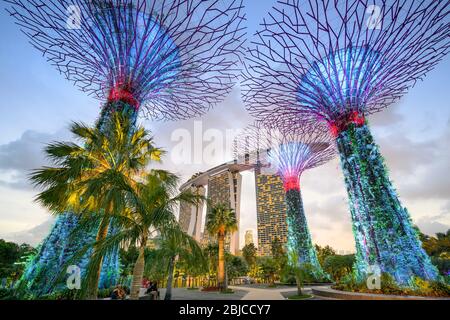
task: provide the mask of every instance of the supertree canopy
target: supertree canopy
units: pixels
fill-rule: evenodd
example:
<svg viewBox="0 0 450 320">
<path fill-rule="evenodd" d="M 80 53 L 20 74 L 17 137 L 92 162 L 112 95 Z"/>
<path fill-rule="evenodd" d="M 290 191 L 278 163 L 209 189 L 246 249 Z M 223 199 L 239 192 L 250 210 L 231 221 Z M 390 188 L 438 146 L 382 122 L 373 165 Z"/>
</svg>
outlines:
<svg viewBox="0 0 450 320">
<path fill-rule="evenodd" d="M 8 11 L 36 49 L 69 80 L 83 91 L 101 101 L 102 109 L 97 125 L 105 130 L 111 112 L 119 111 L 128 116 L 135 122 L 140 111 L 151 119 L 160 120 L 184 119 L 202 114 L 221 101 L 230 92 L 235 81 L 244 35 L 242 7 L 242 0 L 52 0 L 3 0 L 10 4 Z M 96 238 L 94 232 L 69 241 L 69 236 L 78 224 L 77 217 L 67 213 L 59 216 L 54 227 L 42 245 L 38 254 L 29 265 L 23 279 L 30 291 L 38 295 L 47 294 L 65 288 L 64 284 L 53 286 L 53 280 L 78 249 Z M 119 274 L 118 253 L 116 249 L 111 255 L 104 258 L 100 287 L 108 287 L 117 282 Z M 84 270 L 89 254 L 77 264 Z"/>
<path fill-rule="evenodd" d="M 300 179 L 303 172 L 321 165 L 332 159 L 336 155 L 334 146 L 328 134 L 318 126 L 314 126 L 303 123 L 286 126 L 274 123 L 270 125 L 258 123 L 249 126 L 236 138 L 235 147 L 236 159 L 242 158 L 247 159 L 256 155 L 256 163 L 265 170 L 276 172 L 282 179 L 285 191 L 287 209 L 286 216 L 288 231 L 288 251 L 294 254 L 289 257 L 297 257 L 299 265 L 310 264 L 312 273 L 317 280 L 329 280 L 328 274 L 324 273 L 317 258 L 317 254 L 312 243 L 311 238 L 304 211 L 300 185 Z"/>
<path fill-rule="evenodd" d="M 284 0 L 279 2 L 262 25 L 262 30 L 256 33 L 254 41 L 248 51 L 247 66 L 243 76 L 243 96 L 249 111 L 263 121 L 282 121 L 293 123 L 306 118 L 326 124 L 337 145 L 345 178 L 357 249 L 355 269 L 358 279 L 362 280 L 376 267 L 393 276 L 399 283 L 407 285 L 414 275 L 427 279 L 436 279 L 437 271 L 422 248 L 407 211 L 401 204 L 389 178 L 382 156 L 370 133 L 366 116 L 381 110 L 396 101 L 421 79 L 448 53 L 450 44 L 450 23 L 449 19 L 450 1 L 370 0 L 305 0 Z"/>
<path fill-rule="evenodd" d="M 124 101 L 136 108 L 140 108 L 153 119 L 183 119 L 199 115 L 222 100 L 230 91 L 234 84 L 244 35 L 242 23 L 242 0 L 161 0 L 55 0 L 51 1 L 35 0 L 3 0 L 12 4 L 8 11 L 30 40 L 31 44 L 36 48 L 69 80 L 82 90 L 102 101 Z"/>
</svg>

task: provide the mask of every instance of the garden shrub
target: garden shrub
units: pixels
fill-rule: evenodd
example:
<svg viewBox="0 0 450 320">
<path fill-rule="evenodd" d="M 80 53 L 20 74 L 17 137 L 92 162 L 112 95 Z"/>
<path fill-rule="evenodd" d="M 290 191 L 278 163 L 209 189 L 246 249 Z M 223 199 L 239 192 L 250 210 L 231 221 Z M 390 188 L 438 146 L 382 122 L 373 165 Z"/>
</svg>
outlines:
<svg viewBox="0 0 450 320">
<path fill-rule="evenodd" d="M 334 281 L 338 282 L 341 278 L 351 273 L 352 271 L 352 267 L 354 263 L 355 259 L 354 255 L 332 255 L 325 258 L 323 267 L 325 272 L 326 272 L 332 277 Z"/>
</svg>

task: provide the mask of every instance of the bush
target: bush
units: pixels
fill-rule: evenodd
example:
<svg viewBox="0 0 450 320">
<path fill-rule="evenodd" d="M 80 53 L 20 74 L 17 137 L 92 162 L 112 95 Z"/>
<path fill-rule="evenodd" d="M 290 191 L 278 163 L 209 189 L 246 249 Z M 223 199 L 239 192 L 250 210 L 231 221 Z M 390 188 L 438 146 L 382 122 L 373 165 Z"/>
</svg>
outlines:
<svg viewBox="0 0 450 320">
<path fill-rule="evenodd" d="M 427 281 L 417 277 L 412 278 L 409 286 L 399 286 L 391 275 L 386 273 L 382 273 L 380 281 L 381 283 L 381 288 L 369 290 L 365 281 L 357 281 L 353 274 L 353 273 L 342 277 L 338 283 L 333 288 L 338 290 L 354 292 L 371 293 L 376 294 L 399 295 L 426 296 L 435 297 L 446 297 L 450 296 L 450 286 L 442 280 L 436 281 Z"/>
<path fill-rule="evenodd" d="M 16 300 L 15 294 L 14 290 L 5 288 L 0 288 L 0 300 Z"/>
<path fill-rule="evenodd" d="M 323 267 L 324 271 L 328 273 L 332 277 L 334 281 L 338 282 L 343 277 L 351 273 L 352 271 L 352 267 L 355 261 L 354 255 L 332 255 L 325 258 Z"/>
<path fill-rule="evenodd" d="M 432 257 L 431 259 L 432 263 L 436 266 L 439 271 L 440 274 L 445 276 L 450 274 L 450 259 L 446 258 L 436 257 Z"/>
<path fill-rule="evenodd" d="M 100 289 L 98 292 L 97 297 L 100 299 L 107 298 L 111 297 L 112 291 L 114 289 L 109 288 L 107 289 Z"/>
</svg>

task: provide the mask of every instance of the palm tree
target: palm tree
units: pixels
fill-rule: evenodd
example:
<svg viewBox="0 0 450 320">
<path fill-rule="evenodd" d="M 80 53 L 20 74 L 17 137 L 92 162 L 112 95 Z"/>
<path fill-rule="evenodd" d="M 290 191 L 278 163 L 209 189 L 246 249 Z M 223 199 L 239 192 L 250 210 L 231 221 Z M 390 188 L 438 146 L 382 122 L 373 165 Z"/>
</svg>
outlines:
<svg viewBox="0 0 450 320">
<path fill-rule="evenodd" d="M 222 290 L 227 290 L 227 284 L 225 280 L 225 259 L 224 252 L 225 238 L 227 234 L 237 230 L 238 228 L 236 216 L 233 210 L 223 204 L 218 204 L 211 209 L 206 218 L 206 229 L 211 236 L 216 236 L 218 240 L 218 245 L 219 249 L 218 254 L 218 287 Z"/>
<path fill-rule="evenodd" d="M 127 213 L 127 197 L 136 190 L 137 184 L 135 178 L 141 174 L 150 161 L 160 161 L 163 151 L 155 147 L 148 131 L 141 127 L 135 128 L 129 117 L 117 112 L 112 115 L 111 120 L 104 124 L 107 128 L 90 127 L 81 123 L 74 123 L 70 126 L 70 130 L 81 144 L 69 142 L 56 142 L 47 146 L 45 152 L 54 165 L 53 167 L 46 167 L 33 171 L 31 175 L 31 180 L 35 185 L 44 189 L 35 199 L 53 212 L 72 212 L 90 220 L 84 227 L 92 226 L 93 221 L 97 224 L 97 233 L 92 256 L 89 263 L 86 278 L 90 280 L 83 287 L 83 294 L 90 298 L 96 298 L 103 256 L 98 255 L 98 243 L 106 239 L 113 217 Z M 96 220 L 96 215 L 102 218 Z"/>
<path fill-rule="evenodd" d="M 204 198 L 188 191 L 177 194 L 177 187 L 179 179 L 176 175 L 164 170 L 152 170 L 136 184 L 135 190 L 128 195 L 128 206 L 126 211 L 114 218 L 115 222 L 119 227 L 120 231 L 113 235 L 97 243 L 98 252 L 93 255 L 93 259 L 103 256 L 110 250 L 124 243 L 137 245 L 139 254 L 134 267 L 130 298 L 138 300 L 146 263 L 145 258 L 145 249 L 152 233 L 158 232 L 162 241 L 160 245 L 165 253 L 157 255 L 157 259 L 170 258 L 169 266 L 172 270 L 169 276 L 173 273 L 173 260 L 188 247 L 196 258 L 202 260 L 198 253 L 199 249 L 195 240 L 183 232 L 175 220 L 174 212 L 177 204 L 185 202 L 195 205 Z"/>
<path fill-rule="evenodd" d="M 175 267 L 178 260 L 183 261 L 188 264 L 196 264 L 201 269 L 206 270 L 206 260 L 201 248 L 195 239 L 184 232 L 178 223 L 174 221 L 165 224 L 163 228 L 162 226 L 158 245 L 158 249 L 156 255 L 157 259 L 165 262 L 167 273 L 167 282 L 165 300 L 171 300 L 172 296 L 172 289 Z"/>
</svg>

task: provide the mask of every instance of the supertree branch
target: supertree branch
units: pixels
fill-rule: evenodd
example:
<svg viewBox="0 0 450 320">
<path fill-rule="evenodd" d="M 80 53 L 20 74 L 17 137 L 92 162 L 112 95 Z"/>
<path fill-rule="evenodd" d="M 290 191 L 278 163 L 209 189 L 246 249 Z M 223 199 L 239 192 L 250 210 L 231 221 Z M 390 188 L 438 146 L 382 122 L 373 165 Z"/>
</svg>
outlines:
<svg viewBox="0 0 450 320">
<path fill-rule="evenodd" d="M 271 127 L 258 122 L 253 125 L 249 126 L 236 138 L 235 147 L 235 158 L 250 162 L 254 162 L 261 168 L 265 168 L 266 172 L 274 172 L 280 176 L 284 184 L 286 204 L 286 220 L 288 228 L 288 247 L 291 263 L 298 265 L 308 264 L 312 273 L 317 281 L 329 280 L 329 276 L 323 271 L 317 258 L 317 254 L 313 246 L 304 210 L 300 186 L 300 177 L 303 172 L 316 167 L 332 159 L 335 155 L 334 145 L 330 138 L 320 126 L 312 126 L 305 123 L 295 126 L 287 126 L 273 122 Z"/>
<path fill-rule="evenodd" d="M 352 113 L 369 114 L 381 110 L 400 98 L 421 79 L 448 53 L 450 44 L 450 23 L 449 19 L 450 1 L 368 0 L 282 0 L 264 21 L 247 51 L 246 70 L 243 74 L 243 96 L 250 112 L 261 119 L 271 117 L 273 113 L 282 113 L 289 119 L 305 115 L 329 122 L 338 121 Z"/>
<path fill-rule="evenodd" d="M 278 125 L 274 122 L 270 126 L 262 122 L 258 122 L 245 128 L 235 140 L 235 159 L 243 159 L 247 161 L 251 158 L 253 163 L 257 163 L 277 173 L 285 182 L 286 187 L 294 182 L 298 183 L 301 175 L 304 171 L 317 167 L 329 161 L 336 156 L 336 150 L 333 142 L 331 138 L 321 126 L 314 126 L 303 123 L 295 125 L 291 124 L 287 126 L 280 123 Z M 298 188 L 298 184 L 292 186 Z"/>
<path fill-rule="evenodd" d="M 154 119 L 184 119 L 201 114 L 221 101 L 230 91 L 234 84 L 242 51 L 244 36 L 242 0 L 171 0 L 159 1 L 137 0 L 76 0 L 72 1 L 58 0 L 3 0 L 11 4 L 8 11 L 35 48 L 39 50 L 56 69 L 82 90 L 101 100 L 124 99 L 143 110 L 144 114 Z"/>
</svg>

